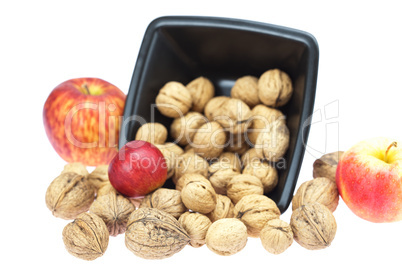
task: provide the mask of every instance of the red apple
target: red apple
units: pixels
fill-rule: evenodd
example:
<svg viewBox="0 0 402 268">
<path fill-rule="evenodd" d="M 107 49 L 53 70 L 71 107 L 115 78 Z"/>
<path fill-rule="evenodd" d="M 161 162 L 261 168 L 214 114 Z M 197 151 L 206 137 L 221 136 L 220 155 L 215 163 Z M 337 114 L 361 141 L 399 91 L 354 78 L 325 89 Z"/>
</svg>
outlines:
<svg viewBox="0 0 402 268">
<path fill-rule="evenodd" d="M 342 198 L 346 204 L 355 214 L 364 219 L 373 222 L 392 222 L 402 220 L 402 148 L 398 145 L 402 145 L 402 143 L 398 143 L 393 140 L 385 138 L 374 138 L 359 143 L 354 146 L 344 153 L 338 165 L 336 175 L 336 180 L 339 192 Z"/>
<path fill-rule="evenodd" d="M 140 197 L 145 195 L 162 186 L 165 182 L 167 178 L 167 167 L 164 156 L 158 148 L 146 141 L 135 140 L 129 142 L 121 148 L 118 154 L 110 162 L 108 171 L 110 183 L 119 192 L 129 197 Z"/>
<path fill-rule="evenodd" d="M 117 87 L 103 80 L 96 78 L 79 78 L 66 81 L 55 87 L 45 102 L 43 113 L 43 119 L 46 133 L 52 145 L 58 154 L 67 162 L 80 162 L 89 166 L 94 166 L 106 164 L 115 156 L 118 151 L 118 139 L 120 128 L 120 123 L 123 112 L 125 100 L 125 94 Z"/>
</svg>

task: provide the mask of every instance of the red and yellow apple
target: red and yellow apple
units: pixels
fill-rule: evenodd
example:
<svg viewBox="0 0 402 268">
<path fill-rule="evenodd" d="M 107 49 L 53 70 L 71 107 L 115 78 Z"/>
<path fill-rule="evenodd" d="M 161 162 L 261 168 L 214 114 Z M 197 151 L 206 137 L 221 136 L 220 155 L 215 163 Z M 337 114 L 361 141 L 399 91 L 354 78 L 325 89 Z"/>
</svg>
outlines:
<svg viewBox="0 0 402 268">
<path fill-rule="evenodd" d="M 129 142 L 122 147 L 117 155 L 110 161 L 108 172 L 110 183 L 117 191 L 129 197 L 142 197 L 160 187 L 164 184 L 167 178 L 167 166 L 164 156 L 158 148 L 149 142 L 139 140 L 135 140 Z"/>
<path fill-rule="evenodd" d="M 345 152 L 338 164 L 336 175 L 336 180 L 339 192 L 342 198 L 346 204 L 355 214 L 364 219 L 373 222 L 392 222 L 402 220 L 402 148 L 402 144 L 387 138 L 374 138 L 358 143 Z"/>
<path fill-rule="evenodd" d="M 104 164 L 108 164 L 118 151 L 118 140 L 122 115 L 125 101 L 125 94 L 117 87 L 101 79 L 95 78 L 78 78 L 66 81 L 55 87 L 48 97 L 44 105 L 43 112 L 43 119 L 46 133 L 52 145 L 58 154 L 67 162 L 80 162 L 89 166 L 95 166 Z"/>
</svg>

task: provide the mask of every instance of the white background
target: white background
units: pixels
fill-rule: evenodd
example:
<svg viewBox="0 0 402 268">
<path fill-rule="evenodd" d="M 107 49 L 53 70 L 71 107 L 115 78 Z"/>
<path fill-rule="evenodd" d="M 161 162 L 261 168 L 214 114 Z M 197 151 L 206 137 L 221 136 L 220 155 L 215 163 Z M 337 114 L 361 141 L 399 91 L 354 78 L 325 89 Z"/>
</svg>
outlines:
<svg viewBox="0 0 402 268">
<path fill-rule="evenodd" d="M 402 16 L 396 2 L 384 1 L 373 3 L 369 1 L 336 1 L 331 4 L 326 1 L 212 1 L 143 1 L 139 4 L 131 1 L 2 1 L 0 5 L 0 42 L 1 176 L 0 267 L 40 266 L 45 267 L 152 267 L 160 266 L 177 267 L 206 266 L 244 267 L 252 265 L 275 267 L 378 267 L 396 266 L 400 260 L 402 232 L 402 222 L 387 224 L 374 224 L 358 218 L 341 201 L 334 214 L 338 225 L 337 235 L 329 248 L 312 252 L 294 243 L 285 253 L 277 256 L 270 254 L 263 249 L 258 239 L 250 239 L 244 250 L 230 257 L 220 257 L 204 247 L 196 249 L 189 246 L 171 258 L 159 261 L 143 260 L 133 255 L 124 245 L 124 236 L 111 237 L 109 246 L 104 256 L 92 262 L 83 261 L 68 254 L 62 241 L 61 232 L 67 221 L 52 217 L 45 204 L 45 192 L 52 179 L 58 175 L 65 163 L 53 150 L 45 134 L 42 119 L 42 109 L 47 96 L 55 86 L 67 79 L 86 76 L 102 78 L 114 84 L 127 93 L 139 48 L 147 25 L 157 17 L 165 15 L 206 15 L 247 19 L 286 26 L 307 31 L 316 37 L 320 50 L 320 59 L 314 119 L 298 185 L 312 178 L 312 162 L 323 153 L 340 149 L 345 150 L 357 142 L 370 137 L 383 136 L 398 138 L 400 131 L 402 42 L 401 37 Z M 291 213 L 290 209 L 280 217 L 289 222 Z"/>
</svg>

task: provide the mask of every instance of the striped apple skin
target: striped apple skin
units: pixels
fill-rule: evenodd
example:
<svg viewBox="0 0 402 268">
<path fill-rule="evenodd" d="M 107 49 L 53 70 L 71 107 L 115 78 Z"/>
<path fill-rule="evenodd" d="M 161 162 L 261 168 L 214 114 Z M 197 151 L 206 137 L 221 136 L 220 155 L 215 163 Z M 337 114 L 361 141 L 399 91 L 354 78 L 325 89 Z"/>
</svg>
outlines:
<svg viewBox="0 0 402 268">
<path fill-rule="evenodd" d="M 336 175 L 336 179 L 338 190 L 345 204 L 358 216 L 366 220 L 377 223 L 382 222 L 393 222 L 402 220 L 402 151 L 399 147 L 390 149 L 388 160 L 384 162 L 384 155 L 387 148 L 393 141 L 385 138 L 374 138 L 357 144 L 344 153 L 338 165 Z M 402 146 L 402 142 L 398 145 Z"/>
<path fill-rule="evenodd" d="M 78 78 L 66 81 L 57 86 L 50 94 L 45 102 L 43 110 L 43 120 L 46 133 L 49 140 L 56 152 L 67 162 L 80 162 L 88 166 L 96 166 L 104 164 L 108 164 L 118 151 L 118 140 L 125 100 L 125 94 L 117 87 L 99 78 Z M 90 95 L 86 90 L 88 88 Z"/>
</svg>

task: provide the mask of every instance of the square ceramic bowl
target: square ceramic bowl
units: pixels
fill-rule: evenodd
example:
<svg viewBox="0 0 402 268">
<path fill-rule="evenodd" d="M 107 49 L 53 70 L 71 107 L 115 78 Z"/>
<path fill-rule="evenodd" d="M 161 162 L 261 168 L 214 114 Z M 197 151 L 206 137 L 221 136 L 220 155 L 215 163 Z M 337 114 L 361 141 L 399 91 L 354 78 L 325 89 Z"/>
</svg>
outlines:
<svg viewBox="0 0 402 268">
<path fill-rule="evenodd" d="M 318 46 L 314 37 L 308 33 L 302 31 L 264 23 L 234 19 L 210 17 L 171 16 L 158 18 L 151 22 L 145 33 L 135 67 L 126 101 L 124 113 L 124 121 L 121 128 L 119 146 L 122 147 L 126 142 L 134 140 L 137 129 L 145 122 L 159 122 L 163 124 L 169 129 L 172 119 L 163 116 L 154 108 L 155 99 L 160 88 L 168 81 L 178 81 L 185 84 L 200 76 L 208 77 L 215 86 L 216 95 L 223 95 L 230 96 L 230 91 L 236 79 L 242 76 L 251 75 L 258 77 L 267 70 L 274 68 L 278 68 L 288 73 L 293 82 L 294 92 L 291 99 L 285 106 L 280 108 L 287 118 L 287 124 L 290 131 L 290 143 L 289 148 L 285 156 L 286 166 L 279 171 L 279 181 L 277 187 L 268 196 L 276 202 L 282 213 L 287 209 L 291 201 L 302 162 L 309 131 L 310 119 L 313 109 L 318 68 Z M 166 187 L 174 187 L 167 183 Z"/>
</svg>

